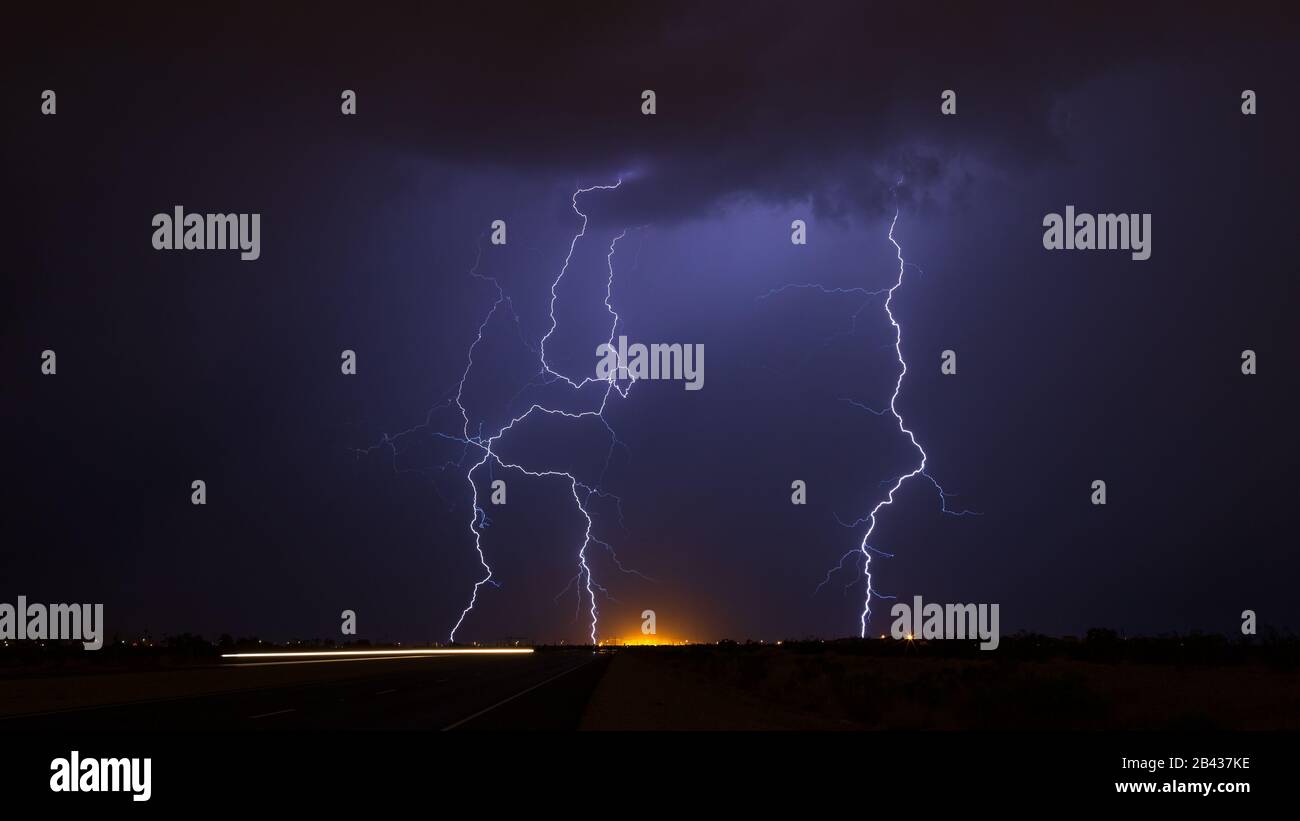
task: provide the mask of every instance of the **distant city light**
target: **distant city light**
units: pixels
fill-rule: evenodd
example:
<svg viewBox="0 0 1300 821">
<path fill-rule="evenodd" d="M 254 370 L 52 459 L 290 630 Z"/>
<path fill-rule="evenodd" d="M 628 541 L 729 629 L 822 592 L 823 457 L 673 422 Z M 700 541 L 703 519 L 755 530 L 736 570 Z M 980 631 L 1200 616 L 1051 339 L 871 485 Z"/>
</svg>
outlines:
<svg viewBox="0 0 1300 821">
<path fill-rule="evenodd" d="M 692 644 L 692 640 L 672 638 L 662 635 L 653 635 L 634 634 L 624 638 L 605 639 L 598 642 L 596 647 L 666 646 L 686 646 Z"/>
</svg>

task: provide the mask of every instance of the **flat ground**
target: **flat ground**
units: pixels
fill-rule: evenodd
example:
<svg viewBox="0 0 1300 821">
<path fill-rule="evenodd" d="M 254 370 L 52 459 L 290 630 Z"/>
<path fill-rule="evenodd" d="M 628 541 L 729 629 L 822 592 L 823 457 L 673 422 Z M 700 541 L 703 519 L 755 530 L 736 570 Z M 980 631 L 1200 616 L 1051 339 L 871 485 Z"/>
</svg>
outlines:
<svg viewBox="0 0 1300 821">
<path fill-rule="evenodd" d="M 618 653 L 596 689 L 580 724 L 585 729 L 793 729 L 942 730 L 983 729 L 1232 730 L 1300 729 L 1300 674 L 1252 663 L 1212 666 L 1052 659 L 1043 661 L 865 655 L 832 651 L 807 652 L 743 647 L 729 648 L 625 648 Z"/>
<path fill-rule="evenodd" d="M 0 732 L 68 731 L 153 732 L 245 732 L 324 729 L 433 730 L 516 729 L 575 730 L 592 691 L 610 658 L 587 651 L 538 652 L 527 656 L 425 657 L 234 662 L 172 670 L 30 677 L 0 681 Z"/>
<path fill-rule="evenodd" d="M 1090 649 L 1043 658 L 998 654 L 994 656 L 891 643 L 809 643 L 790 646 L 752 645 L 543 650 L 527 656 L 500 656 L 207 662 L 169 669 L 14 673 L 0 680 L 0 732 L 91 731 L 164 732 L 344 729 L 487 730 L 1017 730 L 1228 730 L 1300 729 L 1300 672 L 1280 659 L 1218 648 L 1210 663 L 1087 658 Z M 1153 653 L 1184 652 L 1176 641 L 1153 646 Z"/>
</svg>

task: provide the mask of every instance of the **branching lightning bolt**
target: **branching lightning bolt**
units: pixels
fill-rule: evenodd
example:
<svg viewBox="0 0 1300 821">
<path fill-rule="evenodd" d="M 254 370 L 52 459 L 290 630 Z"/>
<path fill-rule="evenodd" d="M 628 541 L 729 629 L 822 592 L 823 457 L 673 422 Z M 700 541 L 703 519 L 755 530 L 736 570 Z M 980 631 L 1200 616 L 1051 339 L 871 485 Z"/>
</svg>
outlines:
<svg viewBox="0 0 1300 821">
<path fill-rule="evenodd" d="M 626 399 L 636 378 L 630 376 L 626 386 L 619 386 L 617 369 L 606 379 L 592 377 L 576 380 L 556 370 L 547 359 L 546 344 L 559 327 L 555 312 L 559 287 L 568 270 L 579 240 L 585 237 L 589 218 L 578 206 L 579 197 L 589 192 L 615 190 L 621 186 L 622 179 L 613 184 L 579 187 L 571 196 L 572 209 L 582 219 L 558 274 L 551 283 L 549 308 L 550 326 L 536 347 L 527 343 L 512 302 L 496 278 L 478 273 L 482 255 L 481 244 L 470 276 L 491 284 L 497 295 L 478 326 L 476 336 L 467 349 L 465 366 L 452 399 L 433 409 L 455 407 L 461 416 L 460 434 L 433 431 L 430 435 L 462 443 L 465 447 L 459 460 L 445 463 L 439 467 L 464 466 L 469 453 L 476 449 L 480 457 L 465 472 L 472 500 L 468 527 L 483 574 L 474 584 L 468 602 L 450 631 L 449 640 L 455 642 L 457 634 L 477 604 L 482 587 L 497 584 L 483 545 L 483 530 L 491 524 L 485 509 L 480 504 L 475 476 L 482 468 L 516 471 L 533 478 L 559 478 L 566 482 L 586 526 L 577 553 L 578 571 L 568 586 L 579 585 L 579 608 L 585 590 L 590 620 L 590 640 L 598 644 L 599 613 L 596 592 L 611 598 L 606 589 L 595 580 L 587 551 L 594 545 L 606 550 L 618 571 L 649 578 L 623 565 L 611 544 L 594 535 L 593 499 L 613 500 L 622 524 L 622 499 L 599 488 L 617 447 L 622 444 L 604 414 L 612 395 Z M 599 403 L 592 409 L 573 411 L 546 406 L 535 402 L 487 437 L 481 429 L 474 430 L 464 401 L 465 385 L 475 365 L 475 353 L 498 309 L 509 312 L 527 348 L 538 355 L 539 368 L 533 379 L 518 392 L 516 399 L 529 388 L 564 381 L 575 397 L 588 392 L 589 385 L 599 392 Z M 611 436 L 603 470 L 595 483 L 585 483 L 571 472 L 556 469 L 534 468 L 504 460 L 495 448 L 517 425 L 536 414 L 574 419 L 598 418 Z M 628 234 L 626 229 L 611 240 L 606 258 L 608 271 L 604 303 L 611 319 L 608 343 L 613 344 L 621 318 L 613 306 L 614 257 L 618 243 Z M 403 436 L 429 427 L 432 410 L 424 423 L 394 436 L 385 436 L 378 447 L 387 447 L 396 455 L 396 441 Z"/>
<path fill-rule="evenodd" d="M 899 476 L 894 482 L 885 499 L 877 503 L 868 516 L 869 524 L 862 538 L 859 549 L 863 557 L 863 574 L 866 580 L 864 605 L 860 621 L 860 636 L 865 638 L 867 627 L 871 614 L 870 606 L 874 590 L 872 581 L 870 540 L 878 522 L 877 515 L 881 509 L 893 503 L 895 494 L 905 482 L 917 475 L 923 473 L 928 460 L 928 456 L 897 410 L 897 403 L 907 368 L 901 349 L 902 329 L 892 310 L 892 302 L 895 292 L 903 283 L 905 268 L 901 246 L 893 236 L 898 217 L 897 209 L 889 228 L 888 239 L 895 248 L 899 264 L 897 280 L 889 290 L 883 306 L 895 333 L 895 352 L 900 368 L 888 408 L 896 420 L 900 431 L 907 435 L 911 443 L 920 455 L 920 463 L 910 472 Z"/>
<path fill-rule="evenodd" d="M 879 593 L 874 588 L 871 570 L 872 553 L 890 558 L 894 555 L 877 549 L 870 544 L 882 509 L 893 504 L 895 496 L 905 483 L 919 475 L 928 479 L 938 491 L 943 513 L 956 516 L 980 515 L 973 511 L 948 509 L 947 500 L 951 495 L 926 471 L 928 455 L 898 410 L 898 401 L 908 368 L 902 352 L 902 328 L 892 309 L 892 301 L 896 291 L 903 285 L 906 269 L 911 268 L 920 269 L 904 260 L 901 246 L 895 238 L 895 228 L 901 211 L 897 206 L 888 230 L 888 239 L 895 249 L 898 268 L 893 284 L 886 289 L 872 290 L 861 288 L 831 288 L 815 283 L 792 284 L 771 290 L 759 298 L 766 298 L 790 289 L 812 289 L 828 295 L 857 294 L 872 297 L 885 294 L 884 311 L 894 332 L 893 347 L 899 370 L 887 409 L 875 409 L 848 397 L 841 400 L 876 416 L 892 415 L 900 431 L 905 434 L 920 458 L 913 469 L 883 483 L 890 485 L 886 495 L 864 516 L 850 523 L 837 519 L 841 525 L 853 529 L 866 525 L 866 529 L 857 548 L 845 553 L 817 587 L 819 592 L 851 557 L 860 556 L 859 576 L 847 585 L 846 589 L 865 579 L 865 595 L 860 620 L 860 636 L 866 638 L 873 598 L 891 599 L 895 597 Z M 853 314 L 855 323 L 861 308 Z"/>
</svg>

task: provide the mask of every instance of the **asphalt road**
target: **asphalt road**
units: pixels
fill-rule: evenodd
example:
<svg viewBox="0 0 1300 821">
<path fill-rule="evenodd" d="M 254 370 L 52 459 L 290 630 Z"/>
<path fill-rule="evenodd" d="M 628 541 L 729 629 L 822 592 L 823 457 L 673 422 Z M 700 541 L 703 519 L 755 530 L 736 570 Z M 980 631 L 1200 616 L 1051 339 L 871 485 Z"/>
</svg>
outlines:
<svg viewBox="0 0 1300 821">
<path fill-rule="evenodd" d="M 0 718 L 0 732 L 84 731 L 107 732 L 246 732 L 312 730 L 576 730 L 584 709 L 610 659 L 587 651 L 556 651 L 517 656 L 448 657 L 410 657 L 390 659 L 233 662 L 204 672 L 219 679 L 226 692 Z"/>
</svg>

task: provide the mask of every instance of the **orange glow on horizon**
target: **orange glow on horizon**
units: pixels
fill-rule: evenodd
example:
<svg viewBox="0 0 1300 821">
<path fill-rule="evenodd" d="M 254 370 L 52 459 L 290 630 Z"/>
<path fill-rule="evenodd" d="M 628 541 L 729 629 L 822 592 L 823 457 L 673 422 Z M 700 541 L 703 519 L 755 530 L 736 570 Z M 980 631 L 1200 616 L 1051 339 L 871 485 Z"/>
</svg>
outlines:
<svg viewBox="0 0 1300 821">
<path fill-rule="evenodd" d="M 694 642 L 684 639 L 678 639 L 665 635 L 647 635 L 638 633 L 622 638 L 600 642 L 600 646 L 684 646 Z"/>
</svg>

